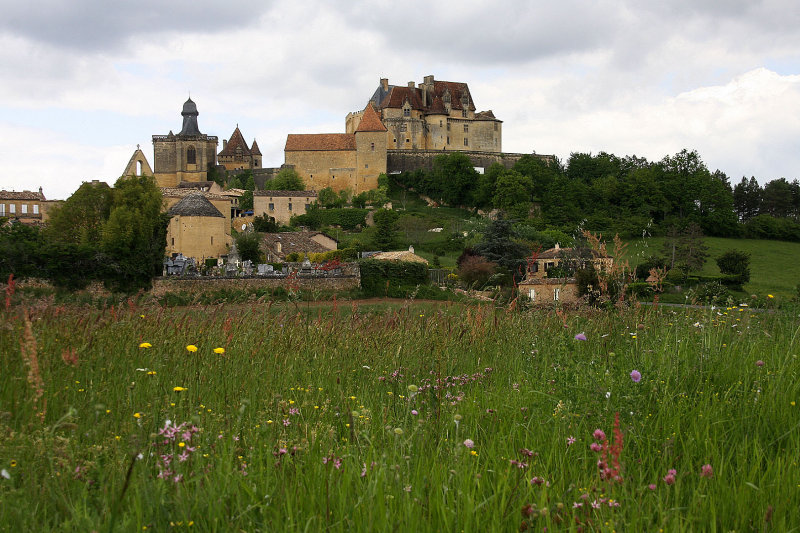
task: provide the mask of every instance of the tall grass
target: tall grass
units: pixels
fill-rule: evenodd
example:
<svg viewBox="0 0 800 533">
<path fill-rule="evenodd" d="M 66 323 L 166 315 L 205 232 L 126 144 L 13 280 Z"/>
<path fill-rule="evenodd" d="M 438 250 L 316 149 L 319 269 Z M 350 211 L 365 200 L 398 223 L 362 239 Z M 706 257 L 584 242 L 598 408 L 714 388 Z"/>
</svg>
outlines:
<svg viewBox="0 0 800 533">
<path fill-rule="evenodd" d="M 29 310 L 43 394 L 30 384 L 25 314 L 14 306 L 5 312 L 0 330 L 0 361 L 4 373 L 0 395 L 0 526 L 8 530 L 109 531 L 175 530 L 317 531 L 384 530 L 503 531 L 527 529 L 602 531 L 791 530 L 800 524 L 800 419 L 799 342 L 796 315 L 727 310 L 634 309 L 616 313 L 587 311 L 558 316 L 546 310 L 524 313 L 450 303 L 371 308 L 333 302 L 330 307 L 301 310 L 290 304 L 256 304 L 251 307 L 138 308 L 133 305 L 105 310 L 49 306 Z M 613 462 L 613 452 L 592 451 L 618 441 L 619 479 L 604 474 L 597 461 Z M 596 428 L 605 432 L 606 440 L 593 438 Z M 642 381 L 633 382 L 631 371 L 639 370 Z M 620 434 L 612 436 L 617 414 Z"/>
</svg>

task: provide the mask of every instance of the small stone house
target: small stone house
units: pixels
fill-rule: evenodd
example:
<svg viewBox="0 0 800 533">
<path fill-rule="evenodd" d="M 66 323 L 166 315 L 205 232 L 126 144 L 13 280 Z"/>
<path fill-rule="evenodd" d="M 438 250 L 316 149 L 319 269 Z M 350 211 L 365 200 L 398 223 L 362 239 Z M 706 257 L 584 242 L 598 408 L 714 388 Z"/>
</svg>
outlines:
<svg viewBox="0 0 800 533">
<path fill-rule="evenodd" d="M 574 278 L 528 278 L 519 283 L 518 288 L 521 294 L 529 299 L 535 304 L 568 303 L 573 303 L 577 302 L 579 298 L 577 286 L 576 282 Z"/>
<path fill-rule="evenodd" d="M 609 271 L 613 265 L 613 257 L 588 248 L 561 248 L 557 243 L 555 247 L 540 253 L 529 267 L 528 278 L 546 278 L 548 270 L 555 267 L 564 266 L 570 269 L 579 269 L 586 268 L 591 263 L 598 272 Z"/>
<path fill-rule="evenodd" d="M 313 190 L 299 191 L 271 190 L 253 191 L 253 214 L 256 216 L 266 216 L 274 218 L 277 223 L 287 225 L 293 215 L 304 215 L 312 204 L 317 201 L 317 192 Z"/>
<path fill-rule="evenodd" d="M 48 204 L 40 186 L 39 192 L 23 191 L 19 192 L 2 190 L 0 193 L 0 217 L 4 217 L 31 225 L 37 225 L 46 221 L 46 215 Z"/>
</svg>

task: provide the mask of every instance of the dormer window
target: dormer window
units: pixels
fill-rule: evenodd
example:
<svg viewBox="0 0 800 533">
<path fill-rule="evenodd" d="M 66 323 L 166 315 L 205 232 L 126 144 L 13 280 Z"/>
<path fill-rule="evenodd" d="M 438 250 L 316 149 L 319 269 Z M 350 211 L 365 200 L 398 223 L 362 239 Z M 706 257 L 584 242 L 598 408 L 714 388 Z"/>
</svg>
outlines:
<svg viewBox="0 0 800 533">
<path fill-rule="evenodd" d="M 406 117 L 410 117 L 411 115 L 411 109 L 408 107 L 404 107 L 403 112 L 403 116 Z"/>
</svg>

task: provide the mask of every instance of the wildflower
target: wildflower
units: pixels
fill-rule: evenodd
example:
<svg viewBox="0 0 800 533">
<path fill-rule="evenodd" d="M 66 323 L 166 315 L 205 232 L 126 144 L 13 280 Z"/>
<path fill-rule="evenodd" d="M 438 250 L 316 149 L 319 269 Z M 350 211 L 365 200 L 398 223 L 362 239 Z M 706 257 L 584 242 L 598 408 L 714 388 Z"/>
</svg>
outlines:
<svg viewBox="0 0 800 533">
<path fill-rule="evenodd" d="M 770 300 L 771 299 L 775 297 L 771 294 L 767 294 L 767 296 Z"/>
<path fill-rule="evenodd" d="M 656 484 L 649 484 L 648 487 L 651 491 L 655 491 L 657 487 Z"/>
<path fill-rule="evenodd" d="M 473 456 L 478 456 L 478 452 L 474 450 L 471 450 L 470 453 Z"/>
<path fill-rule="evenodd" d="M 147 342 L 144 342 L 139 345 L 139 348 L 146 349 L 148 349 L 152 347 L 152 345 L 151 344 Z"/>
<path fill-rule="evenodd" d="M 673 485 L 675 482 L 677 473 L 675 469 L 670 469 L 667 474 L 668 475 L 664 476 L 663 481 L 668 485 Z"/>
<path fill-rule="evenodd" d="M 570 446 L 576 442 L 576 441 L 575 437 L 571 436 L 567 438 L 567 445 Z"/>
<path fill-rule="evenodd" d="M 196 350 L 198 350 L 197 346 L 191 344 L 186 346 L 186 350 L 193 353 L 198 351 Z"/>
<path fill-rule="evenodd" d="M 544 484 L 545 480 L 541 477 L 535 476 L 530 480 L 530 484 L 538 486 Z"/>
<path fill-rule="evenodd" d="M 173 389 L 173 391 L 177 392 L 181 392 L 187 390 L 187 388 L 179 386 L 175 386 Z"/>
<path fill-rule="evenodd" d="M 701 477 L 704 477 L 709 478 L 713 477 L 713 469 L 711 465 L 710 464 L 706 464 L 701 467 Z"/>
<path fill-rule="evenodd" d="M 140 419 L 142 416 L 143 415 L 139 412 L 136 412 L 133 414 L 134 418 Z"/>
<path fill-rule="evenodd" d="M 584 341 L 588 340 L 587 339 L 586 334 L 582 332 L 575 335 L 575 340 Z"/>
<path fill-rule="evenodd" d="M 474 441 L 470 439 L 466 439 L 463 443 L 466 448 L 470 449 L 474 448 Z"/>
<path fill-rule="evenodd" d="M 602 446 L 599 444 L 595 442 L 594 442 L 590 445 L 590 449 L 595 452 L 599 452 L 602 450 Z"/>
<path fill-rule="evenodd" d="M 599 428 L 594 431 L 593 436 L 596 440 L 603 441 L 606 439 L 605 433 Z"/>
<path fill-rule="evenodd" d="M 283 420 L 283 424 L 286 428 L 287 427 L 291 425 L 291 421 L 289 419 L 285 419 Z"/>
<path fill-rule="evenodd" d="M 640 382 L 641 378 L 642 377 L 640 372 L 639 371 L 634 369 L 630 374 L 630 376 L 633 382 L 636 383 Z"/>
<path fill-rule="evenodd" d="M 759 360 L 755 363 L 757 367 L 761 367 L 765 364 L 763 360 Z"/>
<path fill-rule="evenodd" d="M 418 386 L 412 384 L 408 386 L 408 391 L 412 393 L 415 393 L 419 391 Z"/>
<path fill-rule="evenodd" d="M 396 427 L 398 428 L 394 428 L 394 433 L 399 436 L 404 434 L 402 433 L 404 433 L 402 428 Z"/>
<path fill-rule="evenodd" d="M 5 479 L 10 479 L 10 477 L 11 477 L 9 473 L 6 469 L 2 469 L 1 471 L 0 469 L 0 477 L 1 477 Z"/>
<path fill-rule="evenodd" d="M 221 355 L 225 353 L 225 349 L 222 347 L 216 347 L 218 348 L 214 348 L 213 352 Z"/>
<path fill-rule="evenodd" d="M 415 416 L 417 416 L 418 415 L 418 411 L 414 409 L 412 409 L 411 414 Z"/>
</svg>

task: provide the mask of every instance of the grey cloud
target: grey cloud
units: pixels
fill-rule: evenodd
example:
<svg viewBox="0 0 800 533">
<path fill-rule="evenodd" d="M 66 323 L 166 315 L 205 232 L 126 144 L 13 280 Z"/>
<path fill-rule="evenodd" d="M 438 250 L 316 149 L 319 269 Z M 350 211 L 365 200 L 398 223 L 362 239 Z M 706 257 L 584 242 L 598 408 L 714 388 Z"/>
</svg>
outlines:
<svg viewBox="0 0 800 533">
<path fill-rule="evenodd" d="M 257 23 L 260 17 L 271 5 L 271 1 L 247 0 L 228 0 L 224 2 L 202 3 L 189 0 L 144 0 L 137 2 L 98 0 L 46 0 L 37 2 L 13 2 L 3 8 L 3 15 L 0 19 L 0 33 L 24 38 L 37 42 L 79 51 L 106 51 L 116 49 L 128 42 L 137 39 L 150 39 L 153 35 L 164 32 L 218 32 Z"/>
</svg>

